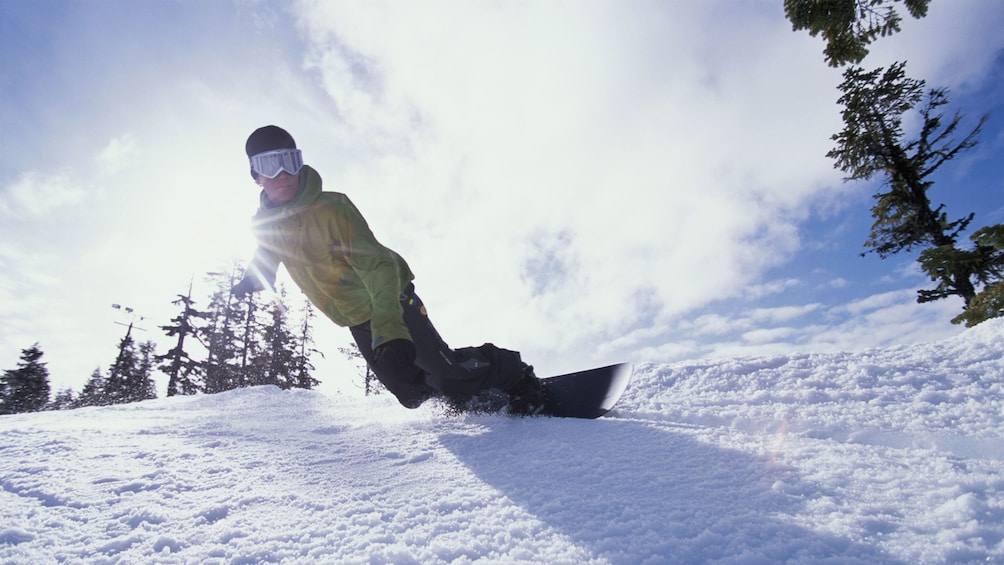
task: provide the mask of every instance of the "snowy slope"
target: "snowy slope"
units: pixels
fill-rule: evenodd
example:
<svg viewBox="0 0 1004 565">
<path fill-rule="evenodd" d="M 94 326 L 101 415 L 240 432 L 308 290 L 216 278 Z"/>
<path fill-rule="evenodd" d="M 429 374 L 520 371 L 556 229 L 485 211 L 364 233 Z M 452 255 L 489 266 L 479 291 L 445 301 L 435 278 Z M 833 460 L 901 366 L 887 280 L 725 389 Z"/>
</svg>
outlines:
<svg viewBox="0 0 1004 565">
<path fill-rule="evenodd" d="M 1003 563 L 1004 547 L 1004 320 L 989 322 L 945 342 L 852 354 L 779 356 L 640 366 L 634 383 L 613 416 L 596 421 L 447 416 L 433 405 L 409 412 L 387 398 L 329 397 L 317 392 L 256 388 L 212 396 L 164 399 L 130 405 L 0 417 L 0 563 L 258 563 L 262 562 L 403 563 L 704 563 L 826 562 L 831 563 Z"/>
</svg>

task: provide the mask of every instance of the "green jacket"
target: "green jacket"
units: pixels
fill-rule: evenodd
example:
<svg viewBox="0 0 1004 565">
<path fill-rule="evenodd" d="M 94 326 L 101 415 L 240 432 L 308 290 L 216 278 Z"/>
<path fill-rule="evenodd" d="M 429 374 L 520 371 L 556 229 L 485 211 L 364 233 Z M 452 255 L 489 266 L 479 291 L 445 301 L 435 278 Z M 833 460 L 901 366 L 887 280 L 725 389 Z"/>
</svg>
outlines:
<svg viewBox="0 0 1004 565">
<path fill-rule="evenodd" d="M 404 323 L 400 297 L 403 289 L 414 277 L 403 258 L 377 241 L 362 215 L 345 194 L 323 191 L 320 175 L 312 167 L 304 166 L 299 173 L 299 189 L 296 197 L 286 204 L 273 207 L 263 192 L 260 207 L 253 220 L 253 231 L 258 243 L 258 249 L 249 269 L 259 282 L 273 285 L 279 262 L 284 265 L 289 275 L 315 306 L 340 326 L 354 326 L 370 321 L 374 347 L 392 339 L 412 339 Z"/>
</svg>

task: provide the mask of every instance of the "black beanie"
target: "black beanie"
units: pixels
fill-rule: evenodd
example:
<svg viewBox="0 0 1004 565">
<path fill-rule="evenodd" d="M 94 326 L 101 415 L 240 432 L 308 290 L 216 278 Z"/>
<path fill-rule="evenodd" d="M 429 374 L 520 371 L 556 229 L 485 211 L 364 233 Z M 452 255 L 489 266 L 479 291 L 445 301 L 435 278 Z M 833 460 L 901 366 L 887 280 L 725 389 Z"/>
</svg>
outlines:
<svg viewBox="0 0 1004 565">
<path fill-rule="evenodd" d="M 294 139 L 286 130 L 274 125 L 269 125 L 256 129 L 248 138 L 246 144 L 246 153 L 249 158 L 257 154 L 278 149 L 295 149 L 296 145 Z"/>
</svg>

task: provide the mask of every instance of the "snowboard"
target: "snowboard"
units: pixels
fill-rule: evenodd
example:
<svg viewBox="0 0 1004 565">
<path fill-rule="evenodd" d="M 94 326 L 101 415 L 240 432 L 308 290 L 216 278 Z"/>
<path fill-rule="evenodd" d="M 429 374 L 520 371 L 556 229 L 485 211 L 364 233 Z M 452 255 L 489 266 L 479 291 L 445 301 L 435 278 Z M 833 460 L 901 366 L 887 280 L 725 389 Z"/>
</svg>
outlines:
<svg viewBox="0 0 1004 565">
<path fill-rule="evenodd" d="M 540 416 L 595 419 L 601 417 L 612 409 L 628 386 L 632 375 L 632 366 L 628 364 L 616 364 L 609 366 L 585 370 L 541 379 L 545 394 L 546 404 Z"/>
</svg>

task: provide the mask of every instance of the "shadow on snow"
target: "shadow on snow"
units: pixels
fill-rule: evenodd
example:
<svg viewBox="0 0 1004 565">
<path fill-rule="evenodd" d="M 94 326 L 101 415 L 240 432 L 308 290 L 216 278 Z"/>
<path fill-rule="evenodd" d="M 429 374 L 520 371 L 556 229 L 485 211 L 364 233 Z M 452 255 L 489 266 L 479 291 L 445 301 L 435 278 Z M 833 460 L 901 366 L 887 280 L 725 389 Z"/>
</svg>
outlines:
<svg viewBox="0 0 1004 565">
<path fill-rule="evenodd" d="M 843 563 L 901 563 L 876 547 L 813 530 L 793 523 L 804 501 L 783 491 L 805 492 L 791 469 L 742 452 L 702 443 L 666 423 L 608 420 L 484 420 L 489 430 L 475 435 L 444 434 L 440 441 L 481 479 L 595 557 L 618 563 L 690 563 L 716 561 L 769 562 L 816 562 L 834 560 Z"/>
</svg>

